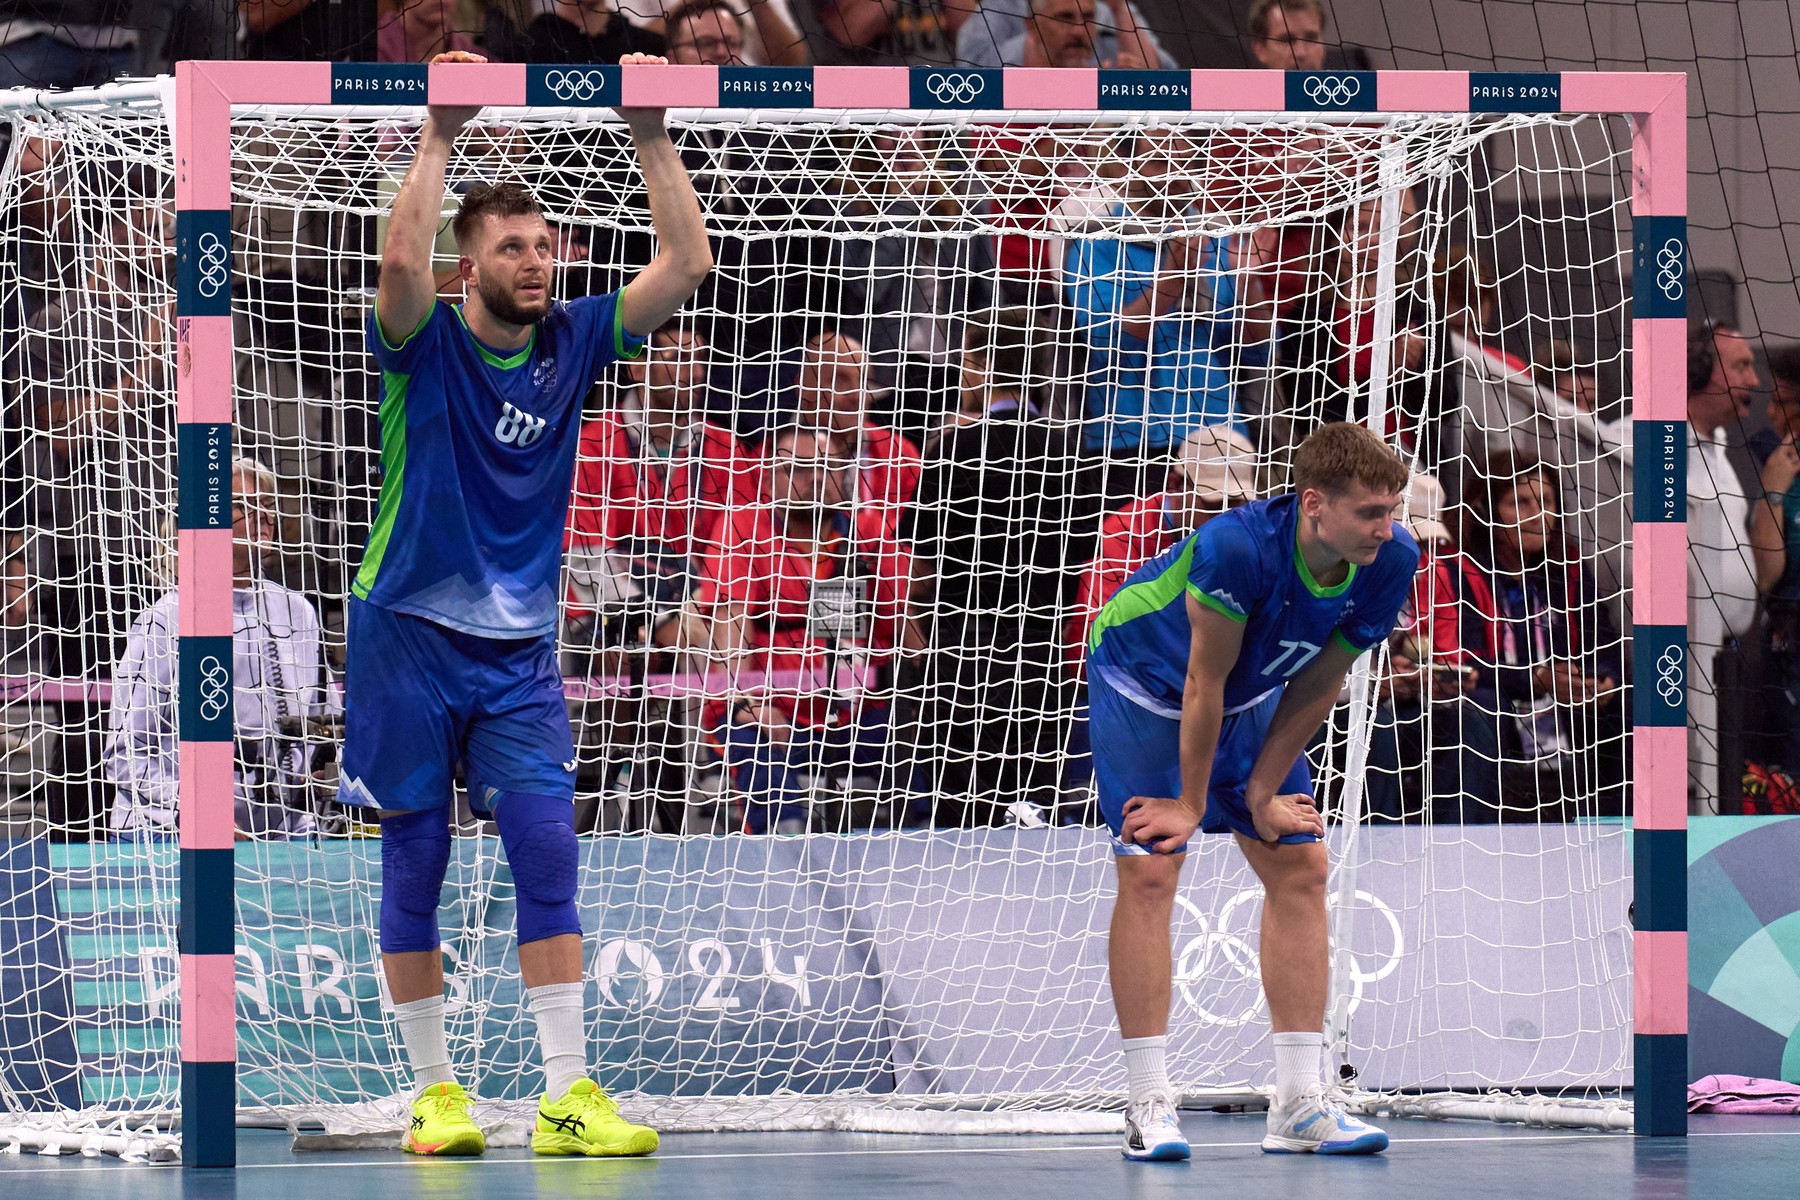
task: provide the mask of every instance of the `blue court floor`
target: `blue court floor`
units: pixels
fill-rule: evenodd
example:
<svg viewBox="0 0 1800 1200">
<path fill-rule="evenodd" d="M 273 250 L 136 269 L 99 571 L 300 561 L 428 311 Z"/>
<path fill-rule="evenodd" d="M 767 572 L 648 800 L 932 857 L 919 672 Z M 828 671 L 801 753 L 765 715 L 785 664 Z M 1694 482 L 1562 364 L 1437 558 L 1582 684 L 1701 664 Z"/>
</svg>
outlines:
<svg viewBox="0 0 1800 1200">
<path fill-rule="evenodd" d="M 1414 1196 L 1448 1200 L 1570 1198 L 1582 1200 L 1793 1200 L 1800 1197 L 1800 1117 L 1694 1117 L 1689 1139 L 1647 1140 L 1624 1135 L 1528 1130 L 1468 1122 L 1392 1121 L 1393 1146 L 1387 1154 L 1358 1160 L 1261 1154 L 1262 1115 L 1189 1114 L 1183 1122 L 1196 1152 L 1187 1164 L 1130 1164 L 1121 1160 L 1115 1141 L 1097 1137 L 934 1137 L 825 1133 L 689 1135 L 667 1137 L 657 1157 L 631 1161 L 540 1159 L 523 1150 L 496 1151 L 473 1161 L 425 1161 L 395 1153 L 293 1153 L 285 1134 L 247 1130 L 239 1136 L 241 1167 L 235 1172 L 195 1172 L 98 1160 L 0 1156 L 0 1196 L 10 1200 L 236 1197 L 290 1200 L 500 1200 L 541 1195 L 617 1200 L 645 1197 L 705 1200 L 876 1200 L 883 1197 L 1086 1200 L 1208 1197 L 1223 1200 L 1405 1200 Z"/>
</svg>

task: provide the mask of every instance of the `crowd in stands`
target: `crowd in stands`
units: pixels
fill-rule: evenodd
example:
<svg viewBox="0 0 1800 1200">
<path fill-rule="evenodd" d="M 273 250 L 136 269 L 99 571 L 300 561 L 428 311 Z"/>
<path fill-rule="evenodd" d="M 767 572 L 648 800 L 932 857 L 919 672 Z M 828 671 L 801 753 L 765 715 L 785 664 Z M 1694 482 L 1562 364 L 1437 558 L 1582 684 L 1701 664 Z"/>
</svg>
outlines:
<svg viewBox="0 0 1800 1200">
<path fill-rule="evenodd" d="M 1197 227 L 1200 143 L 1171 129 L 1052 160 L 1022 130 L 980 129 L 961 142 L 929 130 L 855 146 L 834 172 L 766 170 L 777 147 L 753 130 L 709 131 L 681 144 L 706 210 L 752 230 L 783 208 L 803 173 L 844 237 L 722 238 L 704 309 L 730 319 L 672 321 L 589 403 L 568 533 L 564 673 L 579 682 L 585 787 L 667 793 L 691 787 L 696 762 L 719 773 L 736 822 L 758 834 L 817 827 L 821 791 L 870 798 L 853 823 L 971 826 L 1088 819 L 1082 655 L 1099 608 L 1131 571 L 1216 514 L 1282 488 L 1286 453 L 1312 423 L 1361 416 L 1385 362 L 1388 434 L 1419 463 L 1406 513 L 1424 553 L 1414 595 L 1379 670 L 1363 806 L 1371 820 L 1461 822 L 1571 819 L 1629 812 L 1630 724 L 1622 574 L 1595 545 L 1586 492 L 1556 443 L 1502 424 L 1461 431 L 1457 415 L 1523 395 L 1544 414 L 1586 413 L 1609 455 L 1626 442 L 1605 418 L 1624 390 L 1620 360 L 1562 339 L 1524 344 L 1483 253 L 1422 238 L 1421 197 L 1410 191 L 1257 234 L 1158 233 Z M 118 168 L 119 208 L 78 278 L 15 244 L 21 393 L 2 397 L 0 427 L 23 435 L 1 455 L 0 834 L 54 820 L 125 838 L 166 832 L 174 817 L 173 604 L 168 567 L 168 460 L 126 450 L 170 442 L 167 365 L 172 356 L 166 212 Z M 1175 66 L 1125 0 L 550 0 L 522 2 L 240 0 L 234 52 L 249 57 L 421 61 L 449 49 L 526 62 L 606 62 L 639 50 L 686 63 L 894 63 Z M 1781 804 L 1800 763 L 1800 347 L 1770 351 L 1767 421 L 1746 424 L 1760 386 L 1756 347 L 1729 327 L 1706 324 L 1690 339 L 1688 460 L 1694 795 Z M 292 479 L 328 468 L 282 458 L 273 414 L 241 414 L 247 444 L 234 471 L 238 820 L 246 837 L 318 832 L 334 696 L 329 654 L 346 580 L 298 555 Z M 124 25 L 128 0 L 65 0 L 41 29 L 16 14 L 0 34 L 8 82 L 46 87 L 97 83 L 162 53 Z M 1320 65 L 1328 16 L 1317 0 L 1259 0 L 1251 12 L 1251 56 L 1270 69 Z M 1042 186 L 979 199 L 1000 233 L 982 238 L 860 235 L 859 213 L 953 223 L 998 164 Z M 73 748 L 44 696 L 16 680 L 111 680 L 109 720 L 99 744 Z M 615 264 L 646 258 L 632 237 L 563 228 L 569 292 L 600 289 Z M 20 145 L 14 155 L 37 229 L 66 221 L 52 146 Z M 1720 699 L 1735 685 L 1765 722 L 1722 759 Z M 45 780 L 79 775 L 85 753 L 107 792 L 48 812 Z M 257 394 L 355 394 L 345 377 L 321 383 L 297 367 L 281 386 L 256 378 Z M 1393 213 L 1397 301 L 1376 311 L 1383 222 Z M 273 264 L 245 268 L 300 312 L 309 283 Z M 735 680 L 696 699 L 667 683 L 698 674 Z M 373 422 L 334 433 L 373 455 Z M 368 516 L 332 535 L 355 545 Z"/>
</svg>

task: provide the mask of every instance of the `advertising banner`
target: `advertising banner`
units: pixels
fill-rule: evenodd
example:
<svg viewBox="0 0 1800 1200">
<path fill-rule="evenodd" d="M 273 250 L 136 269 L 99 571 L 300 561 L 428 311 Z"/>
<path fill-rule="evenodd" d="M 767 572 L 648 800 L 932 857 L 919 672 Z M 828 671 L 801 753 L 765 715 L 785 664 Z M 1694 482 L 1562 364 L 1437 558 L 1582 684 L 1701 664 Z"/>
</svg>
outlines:
<svg viewBox="0 0 1800 1200">
<path fill-rule="evenodd" d="M 1103 831 L 1068 828 L 847 837 L 584 838 L 581 908 L 594 1059 L 608 1088 L 656 1095 L 1093 1093 L 1123 1088 L 1105 969 L 1113 868 Z M 1358 866 L 1336 915 L 1338 982 L 1359 1082 L 1374 1087 L 1619 1085 L 1628 1078 L 1630 1017 L 1627 833 L 1618 826 L 1469 827 L 1453 829 L 1364 829 L 1351 851 Z M 16 1093 L 68 1107 L 74 1076 L 87 1103 L 168 1102 L 176 1065 L 175 849 L 171 843 L 13 848 L 45 887 L 10 902 L 0 1027 L 10 1049 L 27 1019 L 48 1059 L 80 1067 L 7 1080 Z M 239 1076 L 245 1103 L 329 1105 L 389 1096 L 406 1084 L 373 950 L 380 870 L 378 841 L 241 843 L 237 855 Z M 1263 1084 L 1271 1059 L 1256 967 L 1261 891 L 1236 853 L 1216 838 L 1191 856 L 1175 916 L 1171 1073 L 1183 1087 Z M 511 880 L 494 839 L 457 838 L 441 913 L 452 1051 L 461 1076 L 491 1100 L 530 1098 L 540 1086 L 534 1028 L 520 1001 Z"/>
</svg>

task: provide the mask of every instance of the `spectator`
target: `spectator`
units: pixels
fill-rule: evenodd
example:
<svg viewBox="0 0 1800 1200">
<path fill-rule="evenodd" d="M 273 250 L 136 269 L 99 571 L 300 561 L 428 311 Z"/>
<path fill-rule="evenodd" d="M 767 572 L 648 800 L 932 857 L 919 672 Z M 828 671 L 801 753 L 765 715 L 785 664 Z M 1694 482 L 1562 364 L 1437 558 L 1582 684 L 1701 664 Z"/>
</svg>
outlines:
<svg viewBox="0 0 1800 1200">
<path fill-rule="evenodd" d="M 1800 343 L 1779 347 L 1768 354 L 1767 361 L 1772 384 L 1767 416 L 1767 426 L 1751 434 L 1746 441 L 1760 471 L 1779 446 L 1800 436 Z"/>
<path fill-rule="evenodd" d="M 1246 438 L 1228 425 L 1195 429 L 1183 442 L 1163 488 L 1102 518 L 1098 554 L 1086 564 L 1075 594 L 1074 611 L 1064 630 L 1070 659 L 1079 672 L 1092 625 L 1107 600 L 1134 570 L 1201 526 L 1210 517 L 1254 499 L 1255 450 Z"/>
<path fill-rule="evenodd" d="M 1462 620 L 1455 601 L 1460 587 L 1447 573 L 1461 570 L 1453 536 L 1443 521 L 1443 488 L 1434 475 L 1414 474 L 1408 489 L 1406 523 L 1422 551 L 1413 594 L 1390 641 L 1389 670 L 1378 678 L 1380 702 L 1371 734 L 1365 796 L 1366 810 L 1376 819 L 1416 821 L 1426 818 L 1437 824 L 1490 820 L 1498 810 L 1500 753 L 1495 717 L 1473 700 L 1479 676 L 1474 664 L 1486 643 L 1464 644 L 1465 630 L 1481 628 Z"/>
<path fill-rule="evenodd" d="M 718 414 L 740 437 L 753 438 L 765 429 L 779 396 L 771 365 L 779 349 L 789 349 L 804 339 L 805 311 L 817 311 L 805 295 L 796 293 L 796 275 L 803 275 L 810 250 L 808 240 L 795 234 L 795 212 L 806 203 L 793 192 L 793 182 L 801 173 L 793 139 L 780 129 L 707 122 L 682 131 L 676 142 L 712 228 L 715 267 L 695 301 L 695 309 L 709 313 L 708 337 L 715 350 L 741 367 L 734 380 L 730 414 Z M 672 27 L 678 33 L 692 22 Z"/>
<path fill-rule="evenodd" d="M 0 88 L 26 87 L 63 89 L 101 85 L 133 70 L 138 34 L 129 24 L 133 0 L 0 0 Z"/>
<path fill-rule="evenodd" d="M 377 0 L 236 0 L 244 27 L 243 58 L 256 60 L 372 62 L 379 58 Z"/>
<path fill-rule="evenodd" d="M 1258 64 L 1269 69 L 1315 71 L 1323 69 L 1326 55 L 1324 32 L 1326 16 L 1323 4 L 1318 0 L 1257 0 L 1250 8 L 1247 25 L 1251 40 L 1251 54 Z"/>
<path fill-rule="evenodd" d="M 973 0 L 810 0 L 823 45 L 831 47 L 830 60 L 870 65 L 944 65 L 953 62 L 956 32 L 978 6 Z"/>
<path fill-rule="evenodd" d="M 1318 281 L 1307 287 L 1284 321 L 1281 344 L 1289 409 L 1301 423 L 1343 421 L 1362 414 L 1351 409 L 1358 396 L 1367 404 L 1374 361 L 1375 333 L 1381 299 L 1379 252 L 1383 202 L 1379 197 L 1345 209 L 1330 231 Z M 1428 412 L 1434 394 L 1420 368 L 1424 360 L 1420 318 L 1397 264 L 1389 355 L 1388 436 L 1398 435 L 1406 447 L 1415 448 L 1420 430 L 1435 424 L 1436 411 Z M 1410 190 L 1401 192 L 1403 226 L 1412 215 Z M 1419 457 L 1436 461 L 1426 452 Z"/>
<path fill-rule="evenodd" d="M 1030 127 L 993 127 L 976 132 L 978 163 L 993 180 L 990 190 L 992 213 L 1008 231 L 995 236 L 993 251 L 1006 296 L 1023 303 L 1048 304 L 1061 299 L 1049 290 L 1063 257 L 1062 235 L 1118 200 L 1111 187 L 1098 175 L 1099 164 L 1090 156 L 1099 148 Z M 1127 36 L 1123 50 L 1112 26 L 1111 11 L 1101 0 L 1019 0 L 1016 15 L 1010 0 L 989 1 L 960 34 L 958 56 L 984 66 L 1141 68 L 1159 64 L 1149 32 Z"/>
<path fill-rule="evenodd" d="M 52 777 L 52 760 L 59 743 L 57 706 L 36 700 L 28 686 L 49 673 L 47 655 L 48 639 L 35 605 L 36 575 L 32 560 L 36 547 L 29 533 L 16 531 L 0 534 L 0 678 L 0 839 L 45 836 L 49 814 L 48 790 Z"/>
<path fill-rule="evenodd" d="M 381 20 L 377 34 L 379 61 L 399 63 L 426 63 L 439 53 L 454 51 L 474 53 L 478 49 L 472 38 L 453 27 L 455 0 L 388 0 L 388 12 Z"/>
<path fill-rule="evenodd" d="M 1725 789 L 1718 788 L 1720 710 L 1715 659 L 1751 631 L 1757 593 L 1752 551 L 1748 544 L 1751 489 L 1738 475 L 1726 448 L 1725 435 L 1744 421 L 1750 397 L 1759 384 L 1752 348 L 1737 330 L 1707 321 L 1690 332 L 1688 343 L 1688 410 L 1687 513 L 1689 546 L 1689 630 L 1692 670 L 1688 695 L 1690 734 L 1690 794 L 1712 799 Z"/>
<path fill-rule="evenodd" d="M 137 11 L 154 10 L 158 17 L 154 23 L 140 23 L 135 73 L 144 76 L 174 73 L 174 65 L 184 60 L 226 60 L 237 56 L 240 19 L 236 4 L 216 0 L 135 0 Z"/>
<path fill-rule="evenodd" d="M 613 7 L 613 0 L 551 0 L 547 9 L 528 24 L 517 49 L 523 61 L 560 64 L 615 63 L 629 53 L 663 54 L 667 44 L 663 36 L 633 23 Z"/>
<path fill-rule="evenodd" d="M 1763 665 L 1766 684 L 1761 690 L 1770 710 L 1760 715 L 1769 733 L 1764 773 L 1785 775 L 1790 795 L 1795 777 L 1800 777 L 1800 487 L 1795 484 L 1800 471 L 1800 455 L 1791 431 L 1768 456 L 1761 479 L 1763 497 L 1754 506 L 1752 537 L 1757 582 L 1767 620 L 1767 650 Z M 1743 811 L 1754 811 L 1748 802 Z"/>
<path fill-rule="evenodd" d="M 1323 67 L 1326 52 L 1323 40 L 1324 8 L 1317 0 L 1255 0 L 1245 22 L 1251 35 L 1251 64 L 1274 70 L 1317 70 Z M 1332 226 L 1322 220 L 1286 220 L 1277 232 L 1269 264 L 1274 303 L 1279 314 L 1285 317 L 1319 279 L 1313 265 L 1332 240 Z M 1251 190 L 1282 208 L 1285 195 L 1305 178 L 1316 175 L 1323 164 L 1320 152 L 1330 153 L 1315 139 L 1305 136 L 1272 140 L 1246 139 L 1249 144 L 1236 151 L 1235 158 L 1261 157 L 1262 163 L 1244 162 L 1245 179 Z M 1418 236 L 1417 202 L 1408 190 L 1401 198 L 1410 211 L 1404 213 L 1401 233 L 1403 264 Z M 1234 156 L 1231 148 L 1223 148 L 1223 155 Z M 1402 280 L 1410 272 L 1401 269 Z"/>
<path fill-rule="evenodd" d="M 975 17 L 962 25 L 955 46 L 959 65 L 982 67 L 1018 66 L 1035 67 L 1103 67 L 1123 69 L 1175 68 L 1176 64 L 1164 51 L 1129 3 L 1113 3 L 1109 0 L 983 0 Z"/>
<path fill-rule="evenodd" d="M 718 545 L 729 512 L 760 500 L 760 464 L 744 453 L 731 433 L 703 419 L 711 349 L 698 334 L 670 321 L 650 335 L 646 354 L 625 367 L 634 389 L 621 406 L 588 420 L 582 429 L 565 562 L 569 591 L 562 641 L 565 672 L 630 682 L 624 690 L 609 686 L 581 701 L 575 724 L 580 761 L 598 765 L 597 777 L 584 771 L 583 785 L 610 792 L 620 778 L 629 778 L 631 791 L 665 794 L 685 787 L 672 778 L 691 758 L 682 730 L 695 727 L 686 699 L 650 696 L 641 688 L 649 672 L 673 667 L 668 651 L 682 648 L 682 616 L 701 576 L 702 560 Z"/>
<path fill-rule="evenodd" d="M 930 368 L 948 378 L 964 314 L 990 307 L 992 266 L 987 239 L 971 237 L 966 205 L 973 178 L 966 165 L 961 138 L 953 131 L 926 126 L 833 138 L 816 169 L 827 176 L 824 193 L 807 201 L 805 225 L 817 232 L 804 246 L 790 250 L 785 270 L 792 275 L 797 259 L 805 258 L 804 298 L 790 287 L 785 301 L 857 329 L 867 341 L 868 389 L 894 389 L 908 367 Z M 916 236 L 900 236 L 901 229 L 915 230 Z"/>
<path fill-rule="evenodd" d="M 5 301 L 9 319 L 15 328 L 43 308 L 53 295 L 68 285 L 65 247 L 75 243 L 73 183 L 84 169 L 77 154 L 71 152 L 64 142 L 43 135 L 18 134 L 10 144 L 18 175 L 16 208 L 11 223 L 13 227 L 2 251 L 18 272 L 17 293 Z"/>
<path fill-rule="evenodd" d="M 1442 626 L 1454 616 L 1463 666 L 1473 671 L 1462 686 L 1484 712 L 1497 712 L 1503 765 L 1501 818 L 1531 802 L 1535 821 L 1622 814 L 1626 809 L 1627 760 L 1621 665 L 1621 640 L 1606 606 L 1598 602 L 1593 576 L 1563 535 L 1557 474 L 1542 462 L 1503 451 L 1475 465 L 1463 487 L 1465 516 L 1459 554 L 1440 557 L 1431 628 L 1423 636 L 1450 641 Z M 1464 820 L 1483 819 L 1488 815 L 1464 800 Z"/>
<path fill-rule="evenodd" d="M 64 674 L 102 678 L 118 654 L 116 642 L 146 588 L 153 547 L 161 545 L 161 516 L 147 498 L 168 493 L 167 461 L 148 448 L 170 444 L 169 411 L 148 399 L 168 392 L 162 373 L 174 350 L 165 307 L 146 303 L 147 280 L 137 273 L 164 265 L 137 240 L 138 216 L 130 213 L 107 220 L 99 244 L 105 247 L 86 264 L 81 286 L 62 293 L 28 320 L 22 343 L 27 402 L 36 426 L 19 451 L 24 486 L 19 524 L 34 526 L 43 540 L 38 608 L 59 638 L 46 652 Z"/>
<path fill-rule="evenodd" d="M 743 65 L 746 33 L 742 20 L 728 0 L 689 0 L 668 12 L 664 22 L 668 59 L 676 65 L 711 65 L 720 66 Z"/>
<path fill-rule="evenodd" d="M 964 327 L 960 375 L 961 407 L 981 414 L 944 432 L 927 464 L 914 503 L 906 510 L 904 539 L 914 552 L 913 604 L 919 645 L 932 650 L 915 675 L 925 732 L 915 743 L 930 747 L 939 825 L 996 824 L 1012 808 L 1029 820 L 1057 802 L 1057 753 L 1064 743 L 1072 698 L 1059 647 L 1059 622 L 1068 605 L 1072 564 L 1083 560 L 1090 540 L 1091 502 L 1075 444 L 1063 426 L 1044 420 L 1033 398 L 1034 323 L 1030 310 L 1014 308 L 975 313 Z"/>
<path fill-rule="evenodd" d="M 1500 300 L 1498 281 L 1492 267 L 1467 248 L 1459 245 L 1451 247 L 1434 262 L 1430 285 L 1435 311 L 1442 317 L 1448 340 L 1446 356 L 1440 356 L 1438 362 L 1479 353 L 1513 373 L 1529 377 L 1532 367 L 1503 347 L 1505 329 L 1495 329 Z"/>
<path fill-rule="evenodd" d="M 1119 202 L 1117 183 L 1125 166 L 1097 141 L 1059 135 L 1057 130 L 1022 126 L 994 126 L 981 128 L 972 134 L 976 163 L 987 178 L 988 219 L 1003 230 L 993 236 L 993 253 L 1003 296 L 1014 302 L 1044 307 L 1061 306 L 1061 273 L 1068 237 L 1094 225 Z"/>
<path fill-rule="evenodd" d="M 568 562 L 572 584 L 569 615 L 594 622 L 594 627 L 566 639 L 576 646 L 673 645 L 678 631 L 677 618 L 698 577 L 699 559 L 717 545 L 728 513 L 756 502 L 761 494 L 759 468 L 728 431 L 703 419 L 710 351 L 702 336 L 671 321 L 650 335 L 648 354 L 626 365 L 636 391 L 619 410 L 606 412 L 583 423 L 571 509 Z"/>
<path fill-rule="evenodd" d="M 34 608 L 35 573 L 31 568 L 31 541 L 26 530 L 12 530 L 0 535 L 0 621 L 0 678 L 9 687 L 22 679 L 42 673 L 44 644 Z"/>
<path fill-rule="evenodd" d="M 873 404 L 869 391 L 869 363 L 861 342 L 848 335 L 830 330 L 808 339 L 803 351 L 798 376 L 796 421 L 801 428 L 826 433 L 833 460 L 855 464 L 851 500 L 858 510 L 868 507 L 881 512 L 890 523 L 898 520 L 898 511 L 912 501 L 919 485 L 923 459 L 909 439 L 875 422 L 869 415 Z"/>
<path fill-rule="evenodd" d="M 1137 496 L 1145 490 L 1139 477 L 1144 460 L 1164 455 L 1197 427 L 1241 421 L 1233 390 L 1233 368 L 1266 363 L 1270 315 L 1265 279 L 1260 271 L 1243 272 L 1247 248 L 1237 239 L 1181 231 L 1196 214 L 1197 186 L 1191 179 L 1198 151 L 1184 133 L 1161 129 L 1139 137 L 1134 157 L 1138 169 L 1129 180 L 1124 201 L 1110 210 L 1111 237 L 1093 237 L 1070 243 L 1064 277 L 1070 303 L 1089 344 L 1085 444 L 1089 451 L 1112 456 L 1120 470 L 1108 473 L 1107 494 Z"/>
<path fill-rule="evenodd" d="M 890 729 L 887 706 L 868 673 L 885 672 L 901 636 L 911 571 L 909 558 L 881 511 L 853 504 L 854 460 L 834 453 L 827 432 L 793 427 L 776 434 L 767 465 L 766 500 L 731 513 L 696 613 L 734 670 L 761 674 L 760 682 L 747 679 L 744 698 L 710 707 L 707 717 L 744 804 L 751 832 L 802 832 L 807 826 L 807 778 L 835 771 L 869 772 L 883 761 Z M 863 666 L 865 679 L 847 683 L 841 668 Z"/>
<path fill-rule="evenodd" d="M 1597 380 L 1592 366 L 1581 363 L 1572 345 L 1565 340 L 1557 338 L 1540 342 L 1535 349 L 1531 366 L 1533 376 L 1540 388 L 1552 392 L 1569 404 L 1586 413 L 1595 413 L 1598 406 Z"/>
<path fill-rule="evenodd" d="M 322 714 L 324 703 L 319 621 L 311 603 L 301 595 L 262 577 L 262 567 L 275 539 L 277 486 L 272 471 L 253 460 L 241 459 L 233 467 L 233 712 L 236 749 L 235 810 L 239 838 L 300 835 L 311 831 L 310 751 L 305 723 Z M 105 774 L 117 790 L 109 828 L 117 835 L 135 836 L 173 833 L 178 816 L 176 694 L 177 596 L 170 590 L 134 621 L 115 678 L 104 757 Z"/>
<path fill-rule="evenodd" d="M 751 25 L 747 25 L 731 0 L 686 0 L 668 11 L 664 24 L 670 62 L 680 65 L 755 65 L 804 66 L 812 61 L 804 39 L 784 13 L 784 6 L 766 0 L 750 0 Z"/>
</svg>

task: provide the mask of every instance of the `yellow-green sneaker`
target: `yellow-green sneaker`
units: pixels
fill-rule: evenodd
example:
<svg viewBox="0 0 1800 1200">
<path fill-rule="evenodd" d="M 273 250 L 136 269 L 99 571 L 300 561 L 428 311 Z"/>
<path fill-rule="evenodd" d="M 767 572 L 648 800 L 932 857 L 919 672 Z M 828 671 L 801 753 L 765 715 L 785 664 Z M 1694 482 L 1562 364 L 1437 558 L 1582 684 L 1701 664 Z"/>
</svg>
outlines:
<svg viewBox="0 0 1800 1200">
<path fill-rule="evenodd" d="M 574 1082 L 560 1099 L 553 1100 L 546 1094 L 540 1101 L 532 1142 L 534 1152 L 547 1155 L 638 1156 L 654 1153 L 660 1144 L 658 1134 L 652 1129 L 631 1124 L 620 1116 L 617 1104 L 592 1079 L 581 1079 Z"/>
<path fill-rule="evenodd" d="M 411 1127 L 406 1134 L 402 1149 L 413 1154 L 443 1156 L 479 1156 L 485 1151 L 485 1137 L 469 1116 L 473 1101 L 458 1083 L 434 1083 L 420 1093 L 413 1103 Z"/>
</svg>

